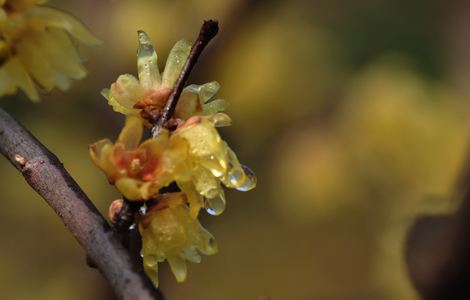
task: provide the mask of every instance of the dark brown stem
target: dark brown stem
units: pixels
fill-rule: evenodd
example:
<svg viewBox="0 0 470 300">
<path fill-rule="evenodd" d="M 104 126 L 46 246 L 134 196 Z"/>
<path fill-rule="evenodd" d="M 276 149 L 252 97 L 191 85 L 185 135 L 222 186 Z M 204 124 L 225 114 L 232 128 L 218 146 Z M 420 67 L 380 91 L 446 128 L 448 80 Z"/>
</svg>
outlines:
<svg viewBox="0 0 470 300">
<path fill-rule="evenodd" d="M 196 63 L 201 53 L 213 37 L 215 37 L 219 29 L 217 20 L 208 20 L 203 23 L 198 37 L 192 47 L 189 55 L 181 73 L 176 82 L 175 87 L 169 97 L 160 117 L 152 129 L 152 136 L 154 137 L 158 136 L 166 124 L 173 114 L 182 91 L 191 71 Z"/>
<path fill-rule="evenodd" d="M 419 217 L 410 229 L 406 240 L 405 255 L 410 278 L 423 299 L 428 300 L 470 299 L 470 181 L 470 153 L 457 184 L 455 197 L 462 200 L 459 208 L 454 214 L 446 215 L 429 215 Z"/>
<path fill-rule="evenodd" d="M 43 145 L 31 134 L 14 120 L 10 115 L 0 108 L 0 151 L 24 177 L 29 185 L 43 198 L 62 220 L 67 228 L 74 236 L 110 284 L 117 296 L 121 299 L 163 299 L 137 265 L 133 264 L 126 250 L 117 236 L 93 204 L 66 170 L 58 158 Z"/>
</svg>

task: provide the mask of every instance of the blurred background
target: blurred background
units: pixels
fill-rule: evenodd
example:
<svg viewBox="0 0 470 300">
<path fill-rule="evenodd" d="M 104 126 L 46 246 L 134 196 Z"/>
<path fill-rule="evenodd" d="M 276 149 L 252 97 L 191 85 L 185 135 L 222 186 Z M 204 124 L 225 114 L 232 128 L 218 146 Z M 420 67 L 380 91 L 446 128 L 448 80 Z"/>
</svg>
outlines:
<svg viewBox="0 0 470 300">
<path fill-rule="evenodd" d="M 458 204 L 452 194 L 468 153 L 470 77 L 470 1 L 404 0 L 313 1 L 207 0 L 56 1 L 47 4 L 73 14 L 104 42 L 97 48 L 79 47 L 89 70 L 88 78 L 75 83 L 68 93 L 54 92 L 42 95 L 41 104 L 33 104 L 22 94 L 0 99 L 0 105 L 14 116 L 55 153 L 102 212 L 106 213 L 110 201 L 120 196 L 88 158 L 87 145 L 105 137 L 115 139 L 124 121 L 122 116 L 113 112 L 99 92 L 123 73 L 136 74 L 137 29 L 149 32 L 163 64 L 172 45 L 181 38 L 195 38 L 202 20 L 212 18 L 220 19 L 221 32 L 202 56 L 188 82 L 199 84 L 217 79 L 222 87 L 217 96 L 228 100 L 234 125 L 221 133 L 237 153 L 241 161 L 251 167 L 258 175 L 258 188 L 247 193 L 227 191 L 228 207 L 221 217 L 203 216 L 201 222 L 217 238 L 220 248 L 218 255 L 204 258 L 202 264 L 190 264 L 187 282 L 178 285 L 165 262 L 160 269 L 160 287 L 167 299 L 215 299 L 331 300 L 419 299 L 407 276 L 403 253 L 406 231 L 417 215 L 452 211 Z M 84 253 L 53 212 L 26 184 L 20 174 L 4 159 L 0 159 L 0 287 L 2 299 L 111 299 L 107 285 L 97 271 L 86 266 Z"/>
</svg>

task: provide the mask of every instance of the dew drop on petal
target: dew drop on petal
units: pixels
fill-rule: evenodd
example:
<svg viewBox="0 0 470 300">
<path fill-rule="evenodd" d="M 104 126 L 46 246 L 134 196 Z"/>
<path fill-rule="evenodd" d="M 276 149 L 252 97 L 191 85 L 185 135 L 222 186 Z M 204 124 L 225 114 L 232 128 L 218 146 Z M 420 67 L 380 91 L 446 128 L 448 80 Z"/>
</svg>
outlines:
<svg viewBox="0 0 470 300">
<path fill-rule="evenodd" d="M 245 180 L 242 185 L 241 185 L 235 188 L 240 191 L 248 191 L 256 187 L 257 180 L 256 176 L 253 171 L 246 166 L 244 165 L 242 165 L 245 175 Z"/>
<path fill-rule="evenodd" d="M 226 204 L 226 200 L 224 195 L 223 193 L 219 193 L 218 195 L 212 198 L 205 198 L 205 210 L 210 214 L 214 216 L 217 216 L 221 214 L 225 209 Z"/>
<path fill-rule="evenodd" d="M 228 177 L 231 185 L 235 186 L 239 186 L 241 183 L 246 181 L 246 177 L 245 174 L 241 168 L 234 168 L 229 172 Z"/>
</svg>

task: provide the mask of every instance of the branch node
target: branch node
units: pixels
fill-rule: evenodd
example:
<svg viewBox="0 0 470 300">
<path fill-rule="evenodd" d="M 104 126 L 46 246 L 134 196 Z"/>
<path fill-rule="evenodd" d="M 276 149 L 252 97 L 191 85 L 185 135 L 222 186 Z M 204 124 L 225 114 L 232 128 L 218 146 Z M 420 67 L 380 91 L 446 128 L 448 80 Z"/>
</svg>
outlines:
<svg viewBox="0 0 470 300">
<path fill-rule="evenodd" d="M 26 159 L 22 156 L 18 154 L 15 154 L 14 156 L 14 160 L 23 168 L 26 164 Z"/>
</svg>

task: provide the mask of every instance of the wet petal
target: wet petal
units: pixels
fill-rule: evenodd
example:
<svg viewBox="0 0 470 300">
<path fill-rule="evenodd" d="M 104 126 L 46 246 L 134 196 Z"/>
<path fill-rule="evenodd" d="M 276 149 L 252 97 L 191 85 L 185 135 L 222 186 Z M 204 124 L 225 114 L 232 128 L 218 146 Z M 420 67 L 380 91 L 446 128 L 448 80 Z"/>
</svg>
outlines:
<svg viewBox="0 0 470 300">
<path fill-rule="evenodd" d="M 185 120 L 186 120 L 195 115 L 199 115 L 202 111 L 202 107 L 198 98 L 198 95 L 194 93 L 187 92 L 183 92 L 179 100 L 175 109 L 175 117 Z"/>
<path fill-rule="evenodd" d="M 185 87 L 183 91 L 186 92 L 193 93 L 198 95 L 201 102 L 201 104 L 203 104 L 207 102 L 217 93 L 220 88 L 220 84 L 218 82 L 214 81 L 212 82 L 206 83 L 202 85 L 195 85 L 195 84 Z"/>
<path fill-rule="evenodd" d="M 191 42 L 187 40 L 180 40 L 175 44 L 171 50 L 166 62 L 165 68 L 163 72 L 162 79 L 162 88 L 173 88 L 175 83 L 181 72 L 189 54 L 192 46 Z"/>
<path fill-rule="evenodd" d="M 127 115 L 135 114 L 136 115 L 138 114 L 138 110 L 134 109 L 134 106 L 141 96 L 142 96 L 143 92 L 142 88 L 138 80 L 132 75 L 128 74 L 124 74 L 119 76 L 116 82 L 112 84 L 110 90 L 106 89 L 102 91 L 102 95 L 108 100 L 108 104 L 112 107 L 114 111 Z"/>
<path fill-rule="evenodd" d="M 199 194 L 207 198 L 214 198 L 219 194 L 220 188 L 219 184 L 219 180 L 214 176 L 207 170 L 201 167 L 193 169 L 193 180 L 195 187 Z"/>
<path fill-rule="evenodd" d="M 138 74 L 140 83 L 141 83 L 144 89 L 157 89 L 161 84 L 161 77 L 160 72 L 158 66 L 158 59 L 157 54 L 147 34 L 143 31 L 138 31 L 139 46 L 137 56 Z"/>
<path fill-rule="evenodd" d="M 203 106 L 203 114 L 206 115 L 210 115 L 214 114 L 218 112 L 224 111 L 228 108 L 229 104 L 226 100 L 220 99 L 216 99 L 214 100 L 209 102 L 204 105 Z"/>
<path fill-rule="evenodd" d="M 206 229 L 201 226 L 200 225 L 201 242 L 200 247 L 199 245 L 198 249 L 202 254 L 207 255 L 212 255 L 218 252 L 218 245 L 213 235 L 206 230 Z"/>
<path fill-rule="evenodd" d="M 217 113 L 213 115 L 208 119 L 214 124 L 215 127 L 225 127 L 230 126 L 232 125 L 232 121 L 230 117 L 227 114 L 223 113 Z"/>
</svg>

